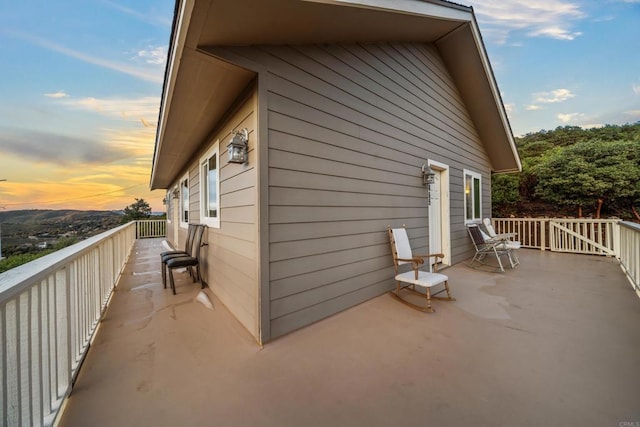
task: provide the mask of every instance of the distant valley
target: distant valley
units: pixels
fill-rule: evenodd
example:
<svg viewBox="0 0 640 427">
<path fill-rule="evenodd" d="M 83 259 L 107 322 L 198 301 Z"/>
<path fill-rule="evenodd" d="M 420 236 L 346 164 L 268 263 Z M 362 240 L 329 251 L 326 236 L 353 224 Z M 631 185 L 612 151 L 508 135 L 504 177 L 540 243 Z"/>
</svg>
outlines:
<svg viewBox="0 0 640 427">
<path fill-rule="evenodd" d="M 120 211 L 89 211 L 67 210 L 19 210 L 17 211 L 0 211 L 0 224 L 2 236 L 2 255 L 6 256 L 32 252 L 49 248 L 61 240 L 76 241 L 82 240 L 118 226 L 124 214 Z"/>
</svg>

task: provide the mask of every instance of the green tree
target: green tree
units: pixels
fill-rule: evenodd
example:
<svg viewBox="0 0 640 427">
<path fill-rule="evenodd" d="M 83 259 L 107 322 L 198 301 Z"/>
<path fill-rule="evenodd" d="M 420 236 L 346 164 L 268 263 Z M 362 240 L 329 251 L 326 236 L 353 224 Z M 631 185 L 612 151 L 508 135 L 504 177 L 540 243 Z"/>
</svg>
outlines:
<svg viewBox="0 0 640 427">
<path fill-rule="evenodd" d="M 37 252 L 33 252 L 21 254 L 12 255 L 0 261 L 0 274 L 11 269 L 32 261 L 39 258 L 76 243 L 78 238 L 73 237 L 61 238 L 53 244 L 52 248 Z"/>
<path fill-rule="evenodd" d="M 595 216 L 599 218 L 601 209 L 605 205 L 621 207 L 632 211 L 640 199 L 640 146 L 637 142 L 627 141 L 612 141 L 593 140 L 580 142 L 569 146 L 558 147 L 545 154 L 535 170 L 537 176 L 536 195 L 548 203 L 577 208 L 580 217 L 584 207 L 592 207 L 595 211 Z"/>
<path fill-rule="evenodd" d="M 552 215 L 572 211 L 580 214 L 581 207 L 598 216 L 600 211 L 628 219 L 634 217 L 640 223 L 640 202 L 637 187 L 640 183 L 640 167 L 638 163 L 638 151 L 640 147 L 640 122 L 634 124 L 612 125 L 588 129 L 571 126 L 559 127 L 554 130 L 544 130 L 516 138 L 515 142 L 522 161 L 522 172 L 518 174 L 494 177 L 492 188 L 493 216 L 516 215 Z"/>
<path fill-rule="evenodd" d="M 151 216 L 152 210 L 149 204 L 143 199 L 135 198 L 135 202 L 128 206 L 124 208 L 124 215 L 121 221 L 122 223 L 126 223 L 132 221 L 149 218 Z"/>
<path fill-rule="evenodd" d="M 520 181 L 520 174 L 496 174 L 492 176 L 492 205 L 493 209 L 492 216 L 497 217 L 506 217 L 511 214 L 515 214 L 516 207 L 521 200 L 519 191 Z"/>
</svg>

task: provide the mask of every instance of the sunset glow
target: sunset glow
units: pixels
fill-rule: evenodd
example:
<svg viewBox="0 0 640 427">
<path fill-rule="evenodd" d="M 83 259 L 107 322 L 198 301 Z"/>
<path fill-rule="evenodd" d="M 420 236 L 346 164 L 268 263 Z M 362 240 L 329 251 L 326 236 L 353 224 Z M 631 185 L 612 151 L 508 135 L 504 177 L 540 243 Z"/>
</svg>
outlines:
<svg viewBox="0 0 640 427">
<path fill-rule="evenodd" d="M 146 199 L 155 211 L 163 211 L 163 191 L 149 191 L 149 179 L 174 1 L 136 2 L 137 11 L 109 2 L 90 3 L 79 1 L 66 1 L 58 4 L 41 4 L 13 3 L 11 13 L 0 15 L 0 50 L 5 58 L 9 58 L 0 86 L 3 96 L 0 102 L 0 179 L 8 180 L 0 183 L 0 207 L 10 210 L 25 209 L 75 209 L 120 210 L 138 198 Z"/>
</svg>

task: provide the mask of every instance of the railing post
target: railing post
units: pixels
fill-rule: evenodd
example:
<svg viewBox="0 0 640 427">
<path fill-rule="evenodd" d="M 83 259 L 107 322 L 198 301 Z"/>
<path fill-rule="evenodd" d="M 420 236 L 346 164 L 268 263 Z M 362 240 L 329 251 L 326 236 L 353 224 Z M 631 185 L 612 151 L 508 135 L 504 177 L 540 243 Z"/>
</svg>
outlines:
<svg viewBox="0 0 640 427">
<path fill-rule="evenodd" d="M 542 225 L 540 226 L 541 232 L 541 251 L 545 251 L 546 245 L 546 231 L 548 220 L 546 219 L 542 219 L 540 224 Z"/>
<path fill-rule="evenodd" d="M 614 252 L 616 259 L 620 260 L 621 255 L 620 240 L 620 220 L 615 220 L 611 226 L 612 228 L 613 246 Z"/>
</svg>

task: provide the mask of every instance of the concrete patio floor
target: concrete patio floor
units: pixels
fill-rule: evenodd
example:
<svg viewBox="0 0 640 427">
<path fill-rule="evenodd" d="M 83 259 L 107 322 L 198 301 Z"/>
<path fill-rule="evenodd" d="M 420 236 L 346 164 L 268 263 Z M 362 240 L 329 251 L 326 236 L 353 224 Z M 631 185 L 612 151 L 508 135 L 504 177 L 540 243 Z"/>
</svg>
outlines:
<svg viewBox="0 0 640 427">
<path fill-rule="evenodd" d="M 161 285 L 158 253 L 163 250 L 160 240 L 138 240 L 120 283 L 85 362 L 60 421 L 60 426 L 440 426 L 477 425 L 612 426 L 640 424 L 640 301 L 615 261 L 609 258 L 520 250 L 521 266 L 504 274 L 477 271 L 460 264 L 446 270 L 456 302 L 435 301 L 436 314 L 417 313 L 386 294 L 274 341 L 261 348 L 208 290 L 214 309 L 207 308 L 195 299 L 201 289 L 181 274 L 176 297 Z"/>
</svg>

